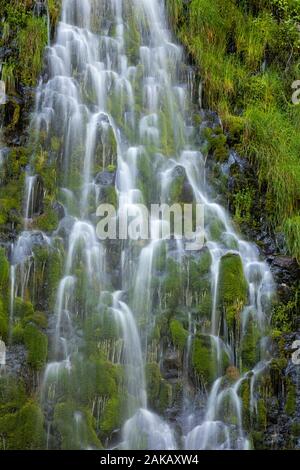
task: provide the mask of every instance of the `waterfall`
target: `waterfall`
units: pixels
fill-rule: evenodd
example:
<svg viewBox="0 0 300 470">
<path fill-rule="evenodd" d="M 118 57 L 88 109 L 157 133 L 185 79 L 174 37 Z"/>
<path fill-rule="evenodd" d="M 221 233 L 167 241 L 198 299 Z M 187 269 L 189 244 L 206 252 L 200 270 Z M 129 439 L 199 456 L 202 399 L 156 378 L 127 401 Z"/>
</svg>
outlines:
<svg viewBox="0 0 300 470">
<path fill-rule="evenodd" d="M 101 413 L 121 402 L 122 414 L 121 429 L 113 430 L 106 444 L 121 449 L 247 449 L 251 446 L 243 427 L 242 404 L 238 386 L 251 374 L 251 410 L 255 410 L 255 384 L 263 365 L 249 366 L 246 372 L 241 355 L 241 343 L 251 324 L 259 330 L 261 342 L 266 333 L 268 308 L 273 294 L 273 280 L 267 265 L 260 260 L 256 246 L 241 239 L 224 208 L 211 199 L 205 171 L 205 160 L 195 139 L 196 131 L 192 124 L 191 75 L 185 66 L 182 48 L 171 41 L 163 0 L 63 0 L 61 17 L 54 44 L 46 49 L 48 77 L 38 87 L 32 129 L 48 158 L 48 168 L 56 167 L 60 198 L 66 214 L 50 237 L 42 234 L 42 244 L 52 247 L 62 238 L 65 249 L 64 270 L 57 289 L 49 330 L 50 350 L 40 392 L 41 404 L 47 423 L 47 448 L 55 448 L 55 427 L 61 425 L 60 412 L 74 433 L 69 445 L 75 448 L 100 448 L 98 437 L 90 431 L 88 409 L 105 434 L 108 419 L 101 422 Z M 162 221 L 152 217 L 150 224 L 151 240 L 118 240 L 114 243 L 98 239 L 96 229 L 96 211 L 101 202 L 115 203 L 118 222 L 128 207 L 138 212 L 140 204 L 190 202 L 205 206 L 205 246 L 200 253 L 186 253 L 182 240 L 157 239 L 156 235 L 162 227 Z M 163 341 L 153 340 L 155 327 L 164 327 L 163 316 L 176 315 L 180 304 L 188 331 L 183 345 L 184 361 L 183 387 L 188 387 L 190 380 L 196 382 L 193 407 L 189 406 L 190 394 L 184 393 L 176 423 L 149 405 L 146 370 L 152 344 L 152 359 L 161 367 L 166 347 Z M 13 322 L 14 294 L 24 298 L 32 271 L 27 262 L 32 259 L 35 231 L 30 229 L 29 220 L 35 217 L 34 199 L 37 176 L 27 176 L 25 195 L 25 230 L 13 248 L 11 276 L 11 322 Z M 241 320 L 241 332 L 229 325 L 239 321 L 220 309 L 222 293 L 221 283 L 226 260 L 235 262 L 245 280 L 245 294 L 233 304 Z M 205 383 L 201 372 L 195 378 L 191 370 L 195 346 L 204 344 L 211 357 L 213 373 Z M 205 255 L 209 261 L 206 276 L 200 271 L 192 282 L 207 282 L 201 294 L 192 286 L 190 270 L 185 270 L 185 258 L 199 264 Z M 228 365 L 241 370 L 242 377 L 234 383 L 223 382 Z M 204 321 L 198 316 L 206 298 L 211 298 L 208 317 Z M 260 359 L 267 368 L 267 353 L 264 347 Z"/>
</svg>

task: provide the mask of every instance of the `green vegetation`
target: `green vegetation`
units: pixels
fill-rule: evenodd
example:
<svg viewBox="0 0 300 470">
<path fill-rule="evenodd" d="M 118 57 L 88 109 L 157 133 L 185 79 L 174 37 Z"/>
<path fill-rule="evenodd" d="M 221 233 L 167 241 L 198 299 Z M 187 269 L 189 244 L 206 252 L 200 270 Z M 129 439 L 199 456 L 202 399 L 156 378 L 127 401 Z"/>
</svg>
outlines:
<svg viewBox="0 0 300 470">
<path fill-rule="evenodd" d="M 203 381 L 204 385 L 211 385 L 216 377 L 216 366 L 214 354 L 215 352 L 212 347 L 209 336 L 198 335 L 193 341 L 192 350 L 192 364 L 195 372 L 199 377 Z"/>
<path fill-rule="evenodd" d="M 198 66 L 204 93 L 204 105 L 218 112 L 222 120 L 228 143 L 248 158 L 256 172 L 262 205 L 269 227 L 277 231 L 284 231 L 289 252 L 299 260 L 300 230 L 299 208 L 300 168 L 299 162 L 300 148 L 299 128 L 300 124 L 300 106 L 294 106 L 291 101 L 293 81 L 299 79 L 300 34 L 299 30 L 300 4 L 295 0 L 213 0 L 192 0 L 188 2 L 181 0 L 168 0 L 167 5 L 175 31 Z M 236 220 L 240 223 L 242 217 L 249 217 L 249 196 L 245 193 L 237 195 Z M 220 134 L 211 144 L 218 160 L 226 157 L 224 135 Z"/>
<path fill-rule="evenodd" d="M 172 341 L 175 346 L 182 352 L 185 348 L 188 335 L 188 332 L 184 329 L 182 324 L 177 320 L 172 320 L 170 323 L 170 329 Z"/>
<path fill-rule="evenodd" d="M 41 71 L 44 48 L 47 43 L 48 36 L 46 19 L 33 16 L 31 2 L 25 0 L 9 2 L 1 0 L 0 5 L 0 9 L 3 20 L 3 25 L 2 37 L 0 40 L 0 46 L 11 44 L 13 39 L 14 48 L 8 62 L 4 64 L 4 70 L 2 70 L 2 78 L 6 83 L 9 92 L 14 92 L 16 87 L 22 84 L 28 86 L 34 86 Z M 52 10 L 54 13 L 54 4 L 57 3 L 53 0 L 49 3 L 53 5 Z"/>
<path fill-rule="evenodd" d="M 26 450 L 41 449 L 44 445 L 44 440 L 45 436 L 43 426 L 44 419 L 41 411 L 38 405 L 32 399 L 26 400 L 26 394 L 25 387 L 22 381 L 8 376 L 0 377 L 0 450 Z"/>
<path fill-rule="evenodd" d="M 29 364 L 34 370 L 38 370 L 42 369 L 46 362 L 48 350 L 48 340 L 47 336 L 43 333 L 33 324 L 29 323 L 25 328 L 24 333 L 24 340 L 26 348 L 28 352 L 27 360 Z"/>
<path fill-rule="evenodd" d="M 239 316 L 244 305 L 247 299 L 247 283 L 244 275 L 242 261 L 239 255 L 231 254 L 227 254 L 221 258 L 219 280 L 219 303 L 221 307 L 225 312 L 227 324 L 233 330 L 235 323 L 239 324 Z"/>
</svg>

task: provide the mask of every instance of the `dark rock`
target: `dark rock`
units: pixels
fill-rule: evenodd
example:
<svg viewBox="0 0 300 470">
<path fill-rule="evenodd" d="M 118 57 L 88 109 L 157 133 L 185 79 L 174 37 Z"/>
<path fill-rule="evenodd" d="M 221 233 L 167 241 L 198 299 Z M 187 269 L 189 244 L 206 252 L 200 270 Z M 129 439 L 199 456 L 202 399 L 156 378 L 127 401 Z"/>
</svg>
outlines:
<svg viewBox="0 0 300 470">
<path fill-rule="evenodd" d="M 64 238 L 66 238 L 69 236 L 76 221 L 76 220 L 74 217 L 70 216 L 65 216 L 60 222 L 55 234 L 60 236 Z"/>
<path fill-rule="evenodd" d="M 115 184 L 116 172 L 112 172 L 105 170 L 96 175 L 95 179 L 95 183 L 102 186 L 111 186 Z"/>
<path fill-rule="evenodd" d="M 277 281 L 277 282 L 285 284 L 291 285 L 300 279 L 300 266 L 294 258 L 287 256 L 275 256 L 271 264 L 271 270 L 273 274 Z"/>
<path fill-rule="evenodd" d="M 166 379 L 177 378 L 180 373 L 180 376 L 182 372 L 180 372 L 181 366 L 182 368 L 181 361 L 179 355 L 177 351 L 169 348 L 165 353 L 163 363 L 163 374 Z"/>
<path fill-rule="evenodd" d="M 57 201 L 52 204 L 52 208 L 55 212 L 57 215 L 59 220 L 63 219 L 65 216 L 66 215 L 65 210 L 63 205 Z"/>
</svg>

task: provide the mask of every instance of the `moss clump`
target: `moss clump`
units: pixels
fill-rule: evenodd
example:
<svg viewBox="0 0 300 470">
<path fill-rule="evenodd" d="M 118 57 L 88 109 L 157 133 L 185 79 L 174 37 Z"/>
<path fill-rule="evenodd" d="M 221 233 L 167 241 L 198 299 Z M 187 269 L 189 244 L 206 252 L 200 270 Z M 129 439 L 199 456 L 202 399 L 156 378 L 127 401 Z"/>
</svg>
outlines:
<svg viewBox="0 0 300 470">
<path fill-rule="evenodd" d="M 175 319 L 170 322 L 170 329 L 172 341 L 173 343 L 179 351 L 183 352 L 184 348 L 185 348 L 188 336 L 188 331 L 185 330 L 182 324 L 182 323 Z"/>
<path fill-rule="evenodd" d="M 159 395 L 161 378 L 162 380 L 160 369 L 158 364 L 154 363 L 148 363 L 150 364 L 146 364 L 145 370 L 147 386 L 147 390 L 149 402 L 150 402 L 154 407 Z"/>
<path fill-rule="evenodd" d="M 26 317 L 24 323 L 31 323 L 43 329 L 46 329 L 48 325 L 48 319 L 45 313 L 43 312 L 36 312 L 31 316 Z"/>
<path fill-rule="evenodd" d="M 288 415 L 293 416 L 295 412 L 296 408 L 296 389 L 294 384 L 290 381 L 288 381 L 287 389 L 286 402 L 285 406 L 285 410 Z"/>
<path fill-rule="evenodd" d="M 0 437 L 1 435 L 0 449 L 5 450 L 36 450 L 44 448 L 45 438 L 45 434 L 43 426 L 43 416 L 40 408 L 35 402 L 29 401 L 18 411 L 11 412 L 0 416 Z"/>
<path fill-rule="evenodd" d="M 242 261 L 239 255 L 229 253 L 222 257 L 220 264 L 219 279 L 219 303 L 221 307 L 225 312 L 227 324 L 231 329 L 233 328 L 235 323 L 239 321 L 239 315 L 247 299 L 247 284 L 244 273 Z"/>
<path fill-rule="evenodd" d="M 173 397 L 173 394 L 172 387 L 166 380 L 162 379 L 160 385 L 157 408 L 158 412 L 162 414 L 165 413 L 167 408 L 171 406 Z"/>
<path fill-rule="evenodd" d="M 120 396 L 115 396 L 109 399 L 105 407 L 101 418 L 100 425 L 100 430 L 101 434 L 106 436 L 110 436 L 113 431 L 119 429 L 121 425 L 123 413 L 122 412 L 123 406 L 123 402 Z"/>
<path fill-rule="evenodd" d="M 9 278 L 9 264 L 7 259 L 5 253 L 4 249 L 0 247 L 0 289 L 4 289 L 7 287 Z"/>
<path fill-rule="evenodd" d="M 8 335 L 9 323 L 7 311 L 2 300 L 0 299 L 0 339 L 6 341 Z"/>
<path fill-rule="evenodd" d="M 182 275 L 179 263 L 168 257 L 166 265 L 166 275 L 162 286 L 162 290 L 164 294 L 166 306 L 170 309 L 176 309 L 181 302 L 182 292 Z"/>
<path fill-rule="evenodd" d="M 58 216 L 56 212 L 53 208 L 49 207 L 47 208 L 43 214 L 36 219 L 35 224 L 36 228 L 44 232 L 48 233 L 53 231 L 57 228 L 59 220 L 58 221 Z"/>
<path fill-rule="evenodd" d="M 255 366 L 259 360 L 259 354 L 260 350 L 259 345 L 260 345 L 261 333 L 256 323 L 251 319 L 248 323 L 246 331 L 241 341 L 241 358 L 243 367 L 245 370 L 249 370 Z"/>
<path fill-rule="evenodd" d="M 43 52 L 48 40 L 47 31 L 47 25 L 44 18 L 28 17 L 25 28 L 19 31 L 17 38 L 19 53 L 19 59 L 22 64 L 20 77 L 24 84 L 31 86 L 34 86 L 42 68 L 43 60 Z"/>
<path fill-rule="evenodd" d="M 218 162 L 223 162 L 228 159 L 229 149 L 227 143 L 227 138 L 224 134 L 221 128 L 214 129 L 214 130 L 210 128 L 206 128 L 204 132 L 204 136 L 208 143 L 208 150 Z"/>
<path fill-rule="evenodd" d="M 171 385 L 166 382 L 162 377 L 160 370 L 159 365 L 155 363 L 148 363 L 145 368 L 147 387 L 147 394 L 150 406 L 155 410 L 160 413 L 164 413 L 171 403 L 172 399 L 172 389 Z"/>
<path fill-rule="evenodd" d="M 15 344 L 22 344 L 24 341 L 24 329 L 21 323 L 19 322 L 15 324 L 12 329 L 12 343 Z"/>
<path fill-rule="evenodd" d="M 30 318 L 34 316 L 34 309 L 32 303 L 28 301 L 25 301 L 19 297 L 15 299 L 14 304 L 14 316 L 20 319 Z"/>
<path fill-rule="evenodd" d="M 265 402 L 263 399 L 259 399 L 257 405 L 257 424 L 260 430 L 265 430 L 267 426 L 267 412 Z"/>
<path fill-rule="evenodd" d="M 28 352 L 27 359 L 28 363 L 33 370 L 39 370 L 43 368 L 46 362 L 48 350 L 48 340 L 47 336 L 43 333 L 34 325 L 30 323 L 31 324 L 27 324 L 24 330 L 24 342 Z"/>
<path fill-rule="evenodd" d="M 92 415 L 85 409 L 79 407 L 74 403 L 68 402 L 66 403 L 60 403 L 56 405 L 54 412 L 54 425 L 60 437 L 61 445 L 61 450 L 77 450 L 90 448 L 94 448 L 98 449 L 102 447 L 101 443 L 96 434 L 94 427 L 95 424 Z"/>
<path fill-rule="evenodd" d="M 117 211 L 118 203 L 118 199 L 115 187 L 113 186 L 106 186 L 108 187 L 103 187 L 101 190 L 101 203 L 109 204 L 112 205 Z"/>
<path fill-rule="evenodd" d="M 195 294 L 201 295 L 205 292 L 210 289 L 210 271 L 212 259 L 209 250 L 202 250 L 199 260 L 191 259 L 189 261 L 188 272 L 189 276 L 186 280 L 189 284 L 189 289 Z"/>
<path fill-rule="evenodd" d="M 250 407 L 251 394 L 250 389 L 250 383 L 248 379 L 242 382 L 240 389 L 240 394 L 239 392 L 242 402 L 242 408 L 243 424 L 245 428 L 245 429 L 249 429 L 251 424 Z"/>
<path fill-rule="evenodd" d="M 195 372 L 201 379 L 205 385 L 211 385 L 216 377 L 216 364 L 210 340 L 208 336 L 199 335 L 193 340 L 192 349 L 192 365 Z"/>
<path fill-rule="evenodd" d="M 43 415 L 41 409 L 34 401 L 30 401 L 25 404 L 17 415 L 16 420 L 15 434 L 13 440 L 13 448 L 23 450 L 43 449 L 45 442 L 45 433 L 43 425 L 44 421 Z"/>
</svg>

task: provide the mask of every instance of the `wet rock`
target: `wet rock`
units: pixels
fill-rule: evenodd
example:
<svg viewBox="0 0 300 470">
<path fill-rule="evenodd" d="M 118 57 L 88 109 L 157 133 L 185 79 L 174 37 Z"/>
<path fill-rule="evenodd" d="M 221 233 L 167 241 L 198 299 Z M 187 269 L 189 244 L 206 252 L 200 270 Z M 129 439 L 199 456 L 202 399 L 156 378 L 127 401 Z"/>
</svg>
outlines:
<svg viewBox="0 0 300 470">
<path fill-rule="evenodd" d="M 163 373 L 164 377 L 168 380 L 173 378 L 177 379 L 180 374 L 181 376 L 181 372 L 180 370 L 182 366 L 178 351 L 172 349 L 168 349 L 165 354 L 164 356 L 163 365 Z"/>
<path fill-rule="evenodd" d="M 76 220 L 74 217 L 70 216 L 65 216 L 60 222 L 55 234 L 60 236 L 64 238 L 66 238 L 69 236 L 76 221 Z"/>
<path fill-rule="evenodd" d="M 52 204 L 52 208 L 57 215 L 58 219 L 60 220 L 64 218 L 66 214 L 65 215 L 65 210 L 63 205 L 57 201 Z"/>
<path fill-rule="evenodd" d="M 6 353 L 6 373 L 12 375 L 16 377 L 20 377 L 23 373 L 26 365 L 26 348 L 22 345 L 14 345 L 8 347 Z"/>
<path fill-rule="evenodd" d="M 300 278 L 300 266 L 294 258 L 287 256 L 276 256 L 273 260 L 271 264 L 271 269 L 273 274 L 278 282 L 283 283 L 290 285 L 292 284 Z"/>
<path fill-rule="evenodd" d="M 30 211 L 28 215 L 29 217 L 30 218 L 41 215 L 43 213 L 44 207 L 44 185 L 43 180 L 39 175 L 35 177 L 34 186 L 32 189 L 31 196 Z"/>
<path fill-rule="evenodd" d="M 185 168 L 178 164 L 172 171 L 172 181 L 170 185 L 169 192 L 169 203 L 192 203 L 194 198 L 193 190 L 188 180 L 186 173 Z"/>
<path fill-rule="evenodd" d="M 215 129 L 219 127 L 223 127 L 220 119 L 216 112 L 210 110 L 206 110 L 202 109 L 200 113 L 202 120 L 200 127 L 200 130 L 207 128 Z"/>
<path fill-rule="evenodd" d="M 95 182 L 97 185 L 106 186 L 110 186 L 115 184 L 116 172 L 111 172 L 107 170 L 105 170 L 103 171 L 98 173 L 95 178 Z"/>
</svg>

